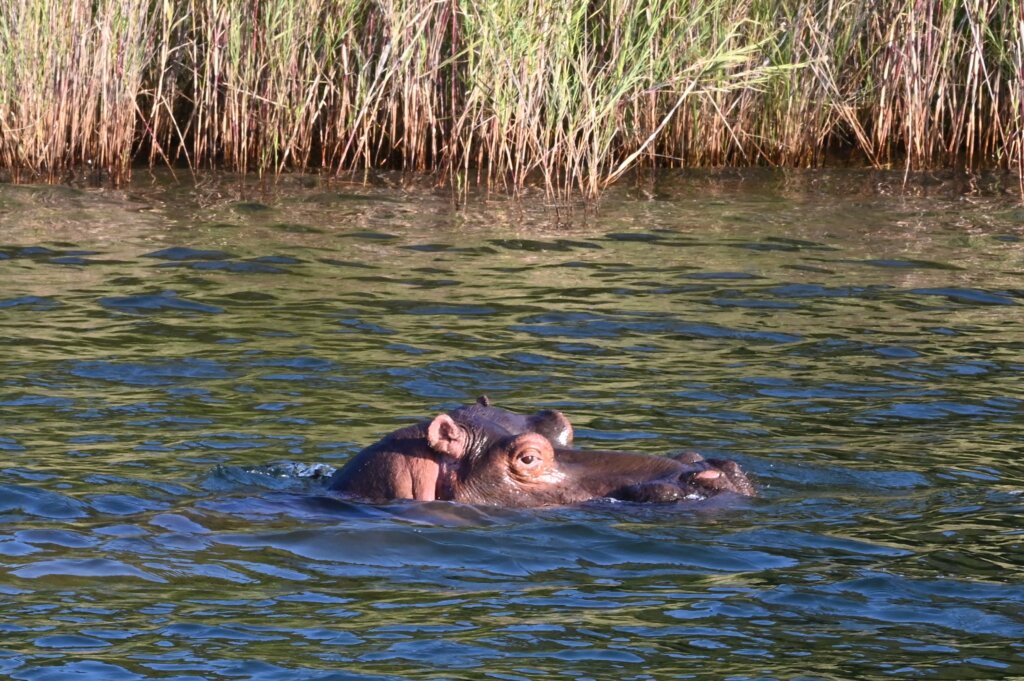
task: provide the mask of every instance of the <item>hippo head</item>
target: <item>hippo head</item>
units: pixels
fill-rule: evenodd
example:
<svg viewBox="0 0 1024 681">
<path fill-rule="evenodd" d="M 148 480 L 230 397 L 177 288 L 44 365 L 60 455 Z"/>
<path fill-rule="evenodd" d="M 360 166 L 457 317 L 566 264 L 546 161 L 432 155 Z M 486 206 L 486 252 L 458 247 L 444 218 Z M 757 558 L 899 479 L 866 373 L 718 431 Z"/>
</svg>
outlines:
<svg viewBox="0 0 1024 681">
<path fill-rule="evenodd" d="M 570 423 L 559 411 L 545 410 L 526 416 L 495 407 L 483 396 L 477 402 L 394 432 L 359 453 L 332 477 L 329 486 L 332 491 L 372 501 L 403 499 L 458 501 L 473 504 L 515 507 L 531 507 L 572 504 L 603 497 L 640 502 L 667 502 L 708 497 L 724 491 L 753 496 L 755 490 L 741 469 L 732 461 L 705 460 L 694 453 L 675 458 L 617 451 L 589 451 L 570 448 L 574 434 Z"/>
<path fill-rule="evenodd" d="M 555 446 L 568 447 L 572 445 L 574 436 L 573 426 L 560 411 L 547 409 L 528 415 L 523 415 L 493 406 L 487 395 L 481 395 L 474 404 L 460 407 L 449 414 L 453 421 L 465 428 L 480 431 L 488 430 L 492 436 L 506 430 L 508 434 L 536 433 L 545 437 Z"/>
<path fill-rule="evenodd" d="M 476 402 L 409 427 L 397 430 L 360 452 L 334 474 L 329 483 L 329 489 L 350 496 L 376 501 L 399 499 L 431 500 L 452 498 L 452 487 L 463 462 L 489 451 L 498 440 L 523 433 L 530 433 L 550 443 L 567 446 L 573 442 L 573 429 L 567 418 L 556 410 L 543 410 L 531 415 L 522 415 L 492 406 L 487 396 L 481 396 Z"/>
<path fill-rule="evenodd" d="M 700 455 L 691 453 L 674 458 L 619 451 L 587 451 L 554 446 L 547 438 L 531 433 L 501 437 L 492 435 L 490 447 L 464 456 L 445 489 L 446 498 L 466 503 L 518 507 L 529 507 L 572 504 L 599 498 L 609 498 L 640 502 L 665 502 L 706 498 L 726 491 L 753 497 L 754 487 L 734 461 L 703 460 Z"/>
</svg>

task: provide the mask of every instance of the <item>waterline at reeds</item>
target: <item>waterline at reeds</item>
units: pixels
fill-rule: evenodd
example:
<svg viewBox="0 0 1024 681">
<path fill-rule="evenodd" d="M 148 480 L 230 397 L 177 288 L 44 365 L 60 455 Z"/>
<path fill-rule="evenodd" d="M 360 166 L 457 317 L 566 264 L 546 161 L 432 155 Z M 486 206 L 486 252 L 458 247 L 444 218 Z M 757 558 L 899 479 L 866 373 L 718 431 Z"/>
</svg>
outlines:
<svg viewBox="0 0 1024 681">
<path fill-rule="evenodd" d="M 1024 0 L 821 0 L 809 3 L 790 0 L 311 0 L 0 0 L 0 167 L 17 181 L 60 180 L 87 166 L 121 181 L 137 160 L 265 173 L 316 168 L 337 172 L 384 167 L 431 173 L 458 188 L 477 181 L 512 191 L 535 181 L 554 194 L 594 194 L 635 166 L 818 165 L 835 153 L 881 166 L 1024 169 Z"/>
</svg>

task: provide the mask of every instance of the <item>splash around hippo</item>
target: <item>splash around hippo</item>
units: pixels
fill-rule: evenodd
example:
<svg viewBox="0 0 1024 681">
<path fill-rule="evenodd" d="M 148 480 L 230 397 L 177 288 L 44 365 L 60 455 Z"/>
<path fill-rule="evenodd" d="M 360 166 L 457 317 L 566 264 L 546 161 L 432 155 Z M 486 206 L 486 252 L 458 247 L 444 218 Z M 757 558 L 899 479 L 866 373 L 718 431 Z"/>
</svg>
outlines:
<svg viewBox="0 0 1024 681">
<path fill-rule="evenodd" d="M 601 498 L 650 503 L 662 503 L 701 499 L 725 493 L 754 497 L 755 489 L 736 462 L 705 458 L 691 452 L 673 457 L 607 450 L 574 449 L 572 425 L 560 411 L 546 410 L 526 416 L 492 406 L 485 396 L 476 403 L 396 431 L 359 453 L 330 479 L 329 489 L 342 495 L 376 502 L 403 499 L 455 501 L 470 504 L 520 508 L 575 504 Z"/>
</svg>

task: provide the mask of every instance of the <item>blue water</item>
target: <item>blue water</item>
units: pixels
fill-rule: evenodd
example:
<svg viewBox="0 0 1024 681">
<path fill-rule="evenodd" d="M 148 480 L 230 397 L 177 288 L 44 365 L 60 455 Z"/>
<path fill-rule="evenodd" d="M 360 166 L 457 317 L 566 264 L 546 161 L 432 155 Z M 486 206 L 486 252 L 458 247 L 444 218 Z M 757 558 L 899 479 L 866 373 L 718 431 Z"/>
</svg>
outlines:
<svg viewBox="0 0 1024 681">
<path fill-rule="evenodd" d="M 902 188 L 899 177 L 867 173 L 787 174 L 752 172 L 665 176 L 644 191 L 616 190 L 597 207 L 555 210 L 538 198 L 477 197 L 464 208 L 429 190 L 287 179 L 274 189 L 221 177 L 185 184 L 145 177 L 123 191 L 0 185 L 0 675 L 16 679 L 674 679 L 1023 678 L 1024 668 L 1024 215 L 1014 194 L 923 181 Z M 358 504 L 327 495 L 322 478 L 388 431 L 484 395 L 517 411 L 559 408 L 575 423 L 578 445 L 661 453 L 690 449 L 739 460 L 762 491 L 758 499 L 647 506 L 605 501 L 578 507 L 523 511 L 431 503 Z"/>
</svg>

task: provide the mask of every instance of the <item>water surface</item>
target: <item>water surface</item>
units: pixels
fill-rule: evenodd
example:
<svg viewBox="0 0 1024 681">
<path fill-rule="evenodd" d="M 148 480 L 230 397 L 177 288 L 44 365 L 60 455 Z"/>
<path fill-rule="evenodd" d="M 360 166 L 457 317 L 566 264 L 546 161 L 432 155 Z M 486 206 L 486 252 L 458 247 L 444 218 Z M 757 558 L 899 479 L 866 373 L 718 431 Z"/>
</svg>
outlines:
<svg viewBox="0 0 1024 681">
<path fill-rule="evenodd" d="M 619 189 L 594 209 L 569 213 L 540 201 L 477 197 L 467 209 L 422 189 L 290 179 L 268 192 L 230 178 L 199 178 L 194 184 L 144 177 L 125 190 L 0 186 L 0 674 L 17 679 L 140 678 L 479 679 L 671 679 L 1019 678 L 1024 675 L 1024 418 L 1024 214 L 1015 195 L 873 174 L 781 174 L 752 172 L 666 176 L 643 191 Z M 326 495 L 321 476 L 388 431 L 483 395 L 517 410 L 561 408 L 577 426 L 577 444 L 658 453 L 688 449 L 738 459 L 756 478 L 761 498 L 664 507 L 603 502 L 575 508 L 515 512 L 442 503 L 369 506 Z"/>
</svg>

